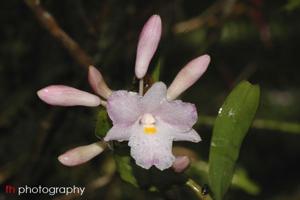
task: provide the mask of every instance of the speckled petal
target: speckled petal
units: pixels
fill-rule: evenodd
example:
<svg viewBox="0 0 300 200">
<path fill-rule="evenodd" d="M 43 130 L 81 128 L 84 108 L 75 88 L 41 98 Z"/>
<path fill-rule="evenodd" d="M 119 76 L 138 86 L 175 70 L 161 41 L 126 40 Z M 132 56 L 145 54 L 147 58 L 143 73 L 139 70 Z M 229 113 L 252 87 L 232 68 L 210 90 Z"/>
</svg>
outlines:
<svg viewBox="0 0 300 200">
<path fill-rule="evenodd" d="M 165 101 L 158 107 L 154 113 L 155 117 L 156 116 L 173 127 L 181 131 L 187 131 L 191 129 L 192 127 L 196 122 L 198 118 L 197 111 L 195 105 L 190 103 L 185 103 L 180 100 L 175 100 L 177 101 Z"/>
<path fill-rule="evenodd" d="M 175 157 L 172 153 L 172 138 L 170 134 L 170 130 L 160 123 L 157 123 L 157 128 L 158 132 L 154 134 L 149 135 L 144 133 L 141 126 L 137 122 L 131 129 L 132 133 L 128 144 L 131 148 L 131 156 L 136 160 L 136 164 L 146 169 L 148 169 L 153 166 L 156 166 L 159 170 L 164 170 L 172 166 L 173 162 L 175 161 Z"/>
<path fill-rule="evenodd" d="M 129 129 L 131 128 L 127 126 L 124 126 L 116 124 L 109 130 L 107 134 L 104 138 L 105 142 L 106 141 L 116 140 L 120 142 L 124 141 L 129 140 L 130 134 Z"/>
<path fill-rule="evenodd" d="M 173 140 L 176 141 L 187 141 L 194 142 L 196 143 L 201 141 L 201 138 L 197 132 L 193 129 L 189 130 L 191 131 L 183 132 L 175 132 L 177 131 L 172 132 L 172 134 L 174 138 Z"/>
<path fill-rule="evenodd" d="M 100 105 L 101 101 L 101 99 L 97 96 L 87 92 L 79 90 L 78 89 L 67 86 L 61 85 L 52 85 L 38 91 L 37 93 L 40 99 L 47 103 L 51 105 L 64 106 L 79 106 L 77 105 L 86 106 L 90 106 L 92 107 Z"/>
<path fill-rule="evenodd" d="M 109 97 L 107 100 L 107 108 L 108 114 L 110 118 L 113 122 L 113 124 L 120 124 L 127 125 L 127 126 L 132 124 L 137 120 L 140 115 L 141 112 L 140 99 L 141 98 L 137 93 L 124 91 L 125 90 L 118 90 L 120 91 L 113 92 Z"/>
<path fill-rule="evenodd" d="M 153 84 L 151 88 L 149 88 L 149 89 L 142 98 L 142 105 L 144 112 L 150 112 L 154 110 L 162 103 L 166 100 L 166 93 L 167 89 L 165 84 L 162 82 L 158 82 L 154 84 Z"/>
</svg>

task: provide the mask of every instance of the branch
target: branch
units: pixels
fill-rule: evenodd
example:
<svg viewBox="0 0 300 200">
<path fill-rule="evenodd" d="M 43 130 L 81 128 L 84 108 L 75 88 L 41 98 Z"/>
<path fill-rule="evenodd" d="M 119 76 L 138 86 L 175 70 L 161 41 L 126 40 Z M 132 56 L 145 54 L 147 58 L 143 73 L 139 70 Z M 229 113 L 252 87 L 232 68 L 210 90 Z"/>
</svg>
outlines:
<svg viewBox="0 0 300 200">
<path fill-rule="evenodd" d="M 36 16 L 39 21 L 49 32 L 53 37 L 62 43 L 62 44 L 67 50 L 72 57 L 82 66 L 86 68 L 88 68 L 89 65 L 93 65 L 93 62 L 91 58 L 78 44 L 78 43 L 73 40 L 58 24 L 55 19 L 51 15 L 51 14 L 42 7 L 39 0 L 24 0 L 27 5 L 32 11 Z"/>
<path fill-rule="evenodd" d="M 175 25 L 173 30 L 176 34 L 180 33 L 189 32 L 199 28 L 205 24 L 210 22 L 214 23 L 219 20 L 217 18 L 221 17 L 218 16 L 220 12 L 222 17 L 225 17 L 229 15 L 234 5 L 236 0 L 229 0 L 223 1 L 225 0 L 220 0 L 218 1 L 217 1 L 203 12 L 202 14 L 186 21 L 180 22 L 176 24 Z"/>
</svg>

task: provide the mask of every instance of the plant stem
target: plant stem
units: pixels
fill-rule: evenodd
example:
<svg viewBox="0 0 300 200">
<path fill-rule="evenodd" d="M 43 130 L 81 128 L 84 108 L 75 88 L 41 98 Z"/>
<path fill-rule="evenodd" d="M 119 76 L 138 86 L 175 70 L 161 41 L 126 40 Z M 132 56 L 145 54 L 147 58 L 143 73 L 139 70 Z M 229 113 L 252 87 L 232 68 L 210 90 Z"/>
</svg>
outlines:
<svg viewBox="0 0 300 200">
<path fill-rule="evenodd" d="M 60 41 L 65 48 L 73 58 L 78 63 L 84 68 L 88 68 L 88 66 L 93 64 L 92 58 L 80 47 L 78 43 L 69 36 L 59 25 L 53 16 L 41 5 L 39 0 L 23 0 L 32 11 L 41 24 L 41 25 L 45 27 L 48 31 L 56 40 Z"/>
<path fill-rule="evenodd" d="M 211 196 L 208 194 L 206 195 L 202 194 L 202 187 L 193 180 L 189 178 L 187 182 L 185 183 L 192 191 L 193 189 L 193 191 L 200 200 L 212 200 Z"/>
<path fill-rule="evenodd" d="M 143 91 L 144 93 L 143 89 L 144 91 L 144 83 L 143 79 L 140 79 L 139 82 L 139 95 L 143 96 Z"/>
</svg>

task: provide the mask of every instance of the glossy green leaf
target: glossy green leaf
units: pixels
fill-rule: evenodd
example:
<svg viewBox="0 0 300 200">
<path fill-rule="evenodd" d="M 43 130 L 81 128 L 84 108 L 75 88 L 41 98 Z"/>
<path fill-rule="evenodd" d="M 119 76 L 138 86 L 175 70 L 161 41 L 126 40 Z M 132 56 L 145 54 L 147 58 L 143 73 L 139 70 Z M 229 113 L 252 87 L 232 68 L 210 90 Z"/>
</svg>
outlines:
<svg viewBox="0 0 300 200">
<path fill-rule="evenodd" d="M 98 138 L 102 138 L 106 135 L 108 131 L 111 127 L 110 119 L 108 117 L 106 110 L 104 108 L 100 108 L 97 114 L 97 121 L 96 123 L 95 134 Z"/>
<path fill-rule="evenodd" d="M 230 186 L 236 161 L 237 160 L 242 142 L 254 118 L 259 103 L 260 91 L 259 86 L 253 85 L 246 81 L 244 81 L 237 85 L 229 95 L 220 109 L 214 125 L 212 138 L 210 147 L 209 162 L 209 184 L 216 200 L 221 200 Z"/>
</svg>

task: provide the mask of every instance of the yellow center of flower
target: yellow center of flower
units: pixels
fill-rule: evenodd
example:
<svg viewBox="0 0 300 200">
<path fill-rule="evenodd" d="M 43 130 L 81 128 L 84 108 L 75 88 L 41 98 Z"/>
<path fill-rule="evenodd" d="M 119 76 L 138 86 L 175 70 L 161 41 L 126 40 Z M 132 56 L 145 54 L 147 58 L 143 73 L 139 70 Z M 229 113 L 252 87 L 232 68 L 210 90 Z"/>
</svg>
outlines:
<svg viewBox="0 0 300 200">
<path fill-rule="evenodd" d="M 140 121 L 141 125 L 142 123 L 144 133 L 147 134 L 152 135 L 156 133 L 157 131 L 157 129 L 155 125 L 156 120 L 153 115 L 147 113 L 143 115 Z"/>
<path fill-rule="evenodd" d="M 148 126 L 144 126 L 144 133 L 147 134 L 151 135 L 156 133 L 157 131 L 156 127 L 153 125 L 146 125 Z"/>
</svg>

